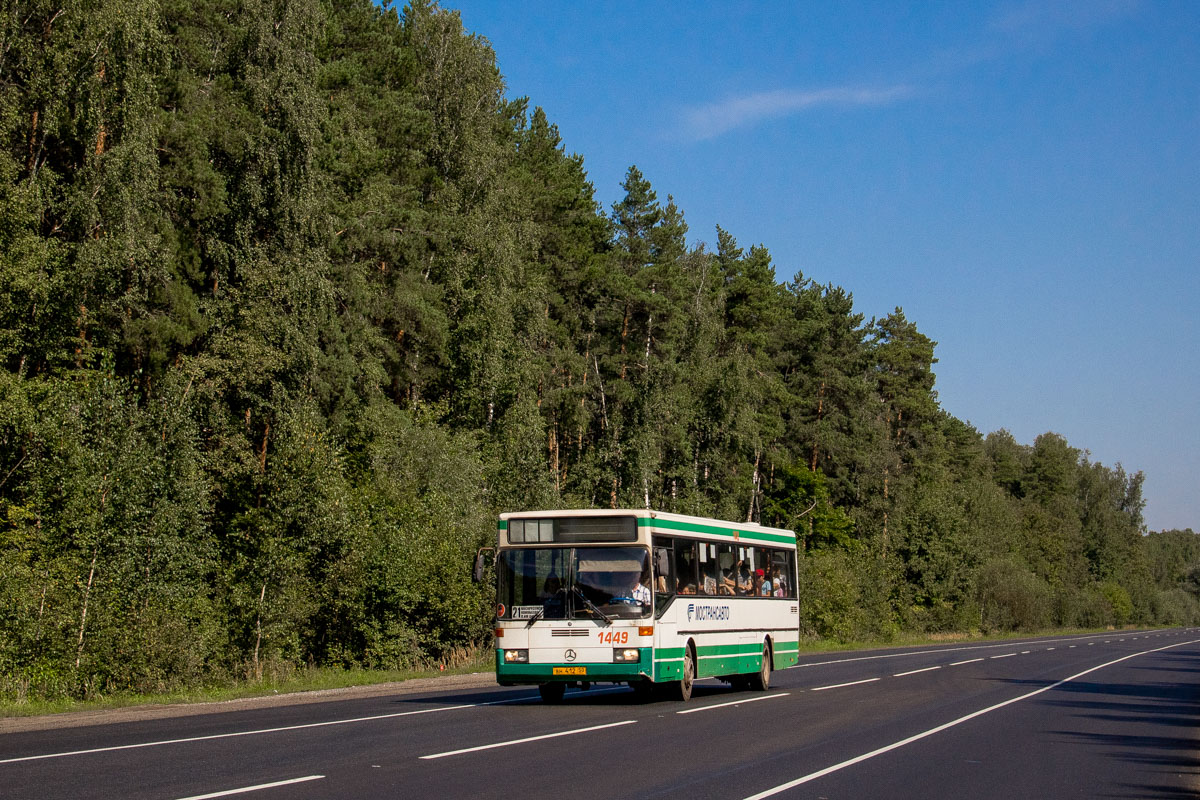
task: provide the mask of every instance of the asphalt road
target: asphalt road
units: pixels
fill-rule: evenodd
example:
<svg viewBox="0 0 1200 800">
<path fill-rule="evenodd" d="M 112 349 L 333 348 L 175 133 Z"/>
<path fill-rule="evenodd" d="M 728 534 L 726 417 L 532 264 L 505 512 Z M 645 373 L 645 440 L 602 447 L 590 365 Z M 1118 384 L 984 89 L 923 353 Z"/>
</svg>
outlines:
<svg viewBox="0 0 1200 800">
<path fill-rule="evenodd" d="M 1174 629 L 869 651 L 802 658 L 800 666 L 774 673 L 770 692 L 736 692 L 715 681 L 699 682 L 691 703 L 639 702 L 628 688 L 602 687 L 568 694 L 562 706 L 543 705 L 532 688 L 457 688 L 0 735 L 0 798 L 179 798 L 244 797 L 253 800 L 288 798 L 671 798 L 739 800 L 750 798 L 1192 798 L 1200 796 L 1200 630 Z"/>
</svg>

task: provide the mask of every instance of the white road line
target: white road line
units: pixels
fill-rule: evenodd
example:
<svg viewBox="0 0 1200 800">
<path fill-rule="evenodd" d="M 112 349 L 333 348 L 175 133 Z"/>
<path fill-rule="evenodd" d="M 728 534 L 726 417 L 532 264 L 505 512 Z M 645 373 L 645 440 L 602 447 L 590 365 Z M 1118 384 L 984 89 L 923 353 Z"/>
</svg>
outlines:
<svg viewBox="0 0 1200 800">
<path fill-rule="evenodd" d="M 861 661 L 886 659 L 911 656 L 984 649 L 992 649 L 1006 647 L 1015 644 L 1041 644 L 1051 641 L 1062 641 L 1062 639 L 1047 639 L 1045 640 L 1029 640 L 1022 642 L 1000 642 L 988 644 L 968 645 L 953 647 L 936 647 L 932 649 L 908 651 L 867 656 L 859 656 L 796 664 L 785 669 L 791 669 L 806 668 Z M 1099 637 L 1100 634 L 1074 637 L 1081 640 Z"/>
<path fill-rule="evenodd" d="M 675 712 L 678 714 L 689 714 L 707 710 L 731 706 L 771 699 L 779 697 L 788 696 L 790 692 L 785 692 L 776 694 L 752 697 L 734 701 L 711 705 L 693 708 Z"/>
<path fill-rule="evenodd" d="M 972 659 L 956 662 L 951 663 L 950 666 L 956 666 L 973 663 L 979 662 L 985 660 L 981 657 L 979 658 Z"/>
<path fill-rule="evenodd" d="M 535 698 L 531 696 L 496 701 L 423 709 L 370 716 L 245 731 L 138 743 L 4 759 L 0 759 L 0 764 L 39 760 L 169 745 L 282 732 L 365 722 L 494 705 L 528 701 Z"/>
<path fill-rule="evenodd" d="M 1049 647 L 1045 650 L 1048 651 L 1046 652 L 1055 650 L 1057 648 L 1051 647 Z"/>
<path fill-rule="evenodd" d="M 829 774 L 833 773 L 941 732 L 980 716 L 1051 690 L 1098 670 L 1108 667 L 1132 658 L 1181 646 L 1200 643 L 1200 640 L 1193 640 L 1131 654 L 1093 667 L 1049 685 L 972 713 L 885 746 L 747 797 L 745 800 L 759 800 L 776 795 Z"/>
<path fill-rule="evenodd" d="M 812 688 L 811 691 L 820 691 L 858 685 L 878 681 L 881 679 L 877 677 L 876 678 L 872 678 L 845 683 Z"/>
<path fill-rule="evenodd" d="M 323 779 L 324 775 L 314 775 L 252 786 L 221 791 L 207 794 L 190 796 L 179 800 L 206 800 L 251 792 L 276 787 Z"/>
<path fill-rule="evenodd" d="M 1020 651 L 1020 654 L 1028 654 L 1032 651 L 1028 650 L 1024 650 L 1026 651 Z"/>
<path fill-rule="evenodd" d="M 619 722 L 546 734 L 484 745 L 418 757 L 423 760 L 429 760 L 502 747 L 546 739 L 559 737 L 632 724 L 636 724 L 637 720 L 628 720 Z"/>
<path fill-rule="evenodd" d="M 1010 657 L 1017 655 L 1017 653 L 1009 653 L 1005 654 L 1002 654 L 989 657 L 992 659 L 998 659 Z"/>
<path fill-rule="evenodd" d="M 917 669 L 895 674 L 892 677 L 902 677 L 906 676 L 940 669 L 941 665 Z"/>
</svg>

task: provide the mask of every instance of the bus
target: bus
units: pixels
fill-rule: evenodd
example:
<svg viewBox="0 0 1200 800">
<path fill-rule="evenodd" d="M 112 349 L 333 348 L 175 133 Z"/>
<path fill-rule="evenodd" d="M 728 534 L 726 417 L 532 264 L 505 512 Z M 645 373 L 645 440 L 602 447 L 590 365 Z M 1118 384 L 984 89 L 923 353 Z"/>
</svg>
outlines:
<svg viewBox="0 0 1200 800">
<path fill-rule="evenodd" d="M 716 677 L 738 688 L 768 689 L 772 671 L 797 664 L 799 639 L 795 532 L 788 530 L 647 510 L 549 510 L 500 514 L 495 554 L 497 593 L 495 624 L 497 681 L 502 685 L 537 685 L 545 702 L 559 702 L 570 685 L 585 689 L 596 683 L 627 683 L 643 696 L 660 693 L 685 701 L 691 698 L 695 679 Z M 476 562 L 476 575 L 481 575 L 482 552 Z"/>
</svg>

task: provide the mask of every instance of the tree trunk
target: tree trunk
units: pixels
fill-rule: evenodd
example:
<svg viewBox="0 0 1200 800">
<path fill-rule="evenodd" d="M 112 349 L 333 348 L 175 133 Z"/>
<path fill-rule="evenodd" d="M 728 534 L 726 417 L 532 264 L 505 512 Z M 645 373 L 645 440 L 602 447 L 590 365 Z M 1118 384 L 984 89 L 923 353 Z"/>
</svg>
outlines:
<svg viewBox="0 0 1200 800">
<path fill-rule="evenodd" d="M 548 443 L 550 463 L 555 479 L 555 487 L 557 492 L 561 492 L 561 488 L 559 472 L 560 468 L 559 455 L 559 449 L 557 439 L 557 420 L 555 416 L 549 431 L 549 439 Z"/>
<path fill-rule="evenodd" d="M 621 362 L 621 368 L 620 377 L 622 381 L 626 378 L 626 366 L 624 357 L 626 353 L 626 342 L 628 331 L 628 326 L 630 314 L 630 307 L 628 302 L 625 307 L 623 322 L 622 327 L 620 352 L 622 357 Z"/>
<path fill-rule="evenodd" d="M 264 581 L 260 594 L 256 624 L 256 641 L 253 656 L 256 680 L 261 682 L 262 676 L 262 667 L 259 656 L 262 637 L 262 612 L 265 599 L 265 593 L 268 583 Z"/>
<path fill-rule="evenodd" d="M 269 420 L 265 425 L 261 447 L 259 460 L 260 474 L 265 474 L 265 467 L 267 459 L 267 453 L 268 441 L 270 430 Z"/>
<path fill-rule="evenodd" d="M 752 490 L 747 515 L 746 522 L 749 523 L 753 521 L 753 515 L 758 493 L 760 481 L 760 476 L 759 469 L 761 457 L 761 450 L 756 448 L 756 454 L 753 474 L 752 479 Z"/>
<path fill-rule="evenodd" d="M 820 423 L 822 418 L 823 408 L 823 398 L 826 386 L 823 380 L 820 384 L 818 392 L 818 403 L 816 415 L 816 421 L 814 429 L 814 438 L 811 452 L 810 467 L 810 471 L 816 472 L 817 467 L 819 442 L 820 432 Z"/>
<path fill-rule="evenodd" d="M 888 512 L 886 506 L 889 496 L 889 488 L 890 468 L 884 467 L 883 495 L 885 502 L 885 508 L 883 512 L 882 547 L 882 554 L 885 559 L 887 558 L 889 546 L 888 535 Z"/>
<path fill-rule="evenodd" d="M 75 670 L 79 669 L 84 646 L 86 621 L 91 589 L 93 584 L 94 575 L 98 556 L 98 551 L 99 547 L 97 543 L 94 549 L 84 596 L 80 624 L 77 641 L 77 656 L 75 662 Z"/>
</svg>

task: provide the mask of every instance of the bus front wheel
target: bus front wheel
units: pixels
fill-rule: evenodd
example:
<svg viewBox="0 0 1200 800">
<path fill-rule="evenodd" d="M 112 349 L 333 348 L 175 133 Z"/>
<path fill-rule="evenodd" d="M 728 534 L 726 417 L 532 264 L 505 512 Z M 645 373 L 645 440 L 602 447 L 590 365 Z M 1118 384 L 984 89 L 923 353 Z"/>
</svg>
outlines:
<svg viewBox="0 0 1200 800">
<path fill-rule="evenodd" d="M 675 692 L 678 699 L 684 702 L 690 700 L 692 693 L 696 672 L 695 660 L 690 646 L 685 648 L 685 653 L 682 668 L 682 678 L 676 683 Z"/>
<path fill-rule="evenodd" d="M 769 645 L 764 643 L 760 668 L 758 672 L 750 676 L 749 680 L 750 688 L 757 691 L 765 691 L 769 688 L 771 672 L 771 657 Z"/>
<path fill-rule="evenodd" d="M 538 686 L 539 692 L 544 702 L 555 704 L 561 702 L 564 696 L 566 685 L 563 683 L 543 683 Z"/>
</svg>

